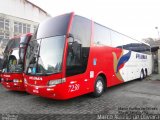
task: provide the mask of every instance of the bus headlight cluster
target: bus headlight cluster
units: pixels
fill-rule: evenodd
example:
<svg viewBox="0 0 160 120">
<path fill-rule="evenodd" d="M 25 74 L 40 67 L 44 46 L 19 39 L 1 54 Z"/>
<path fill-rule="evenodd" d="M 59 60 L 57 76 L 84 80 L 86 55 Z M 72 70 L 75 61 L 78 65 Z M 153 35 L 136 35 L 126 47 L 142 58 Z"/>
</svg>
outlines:
<svg viewBox="0 0 160 120">
<path fill-rule="evenodd" d="M 22 80 L 17 79 L 13 79 L 14 84 L 15 83 L 22 82 Z"/>
<path fill-rule="evenodd" d="M 50 86 L 54 86 L 58 84 L 60 84 L 67 81 L 66 80 L 64 77 L 63 79 L 51 80 L 48 82 L 49 87 Z"/>
<path fill-rule="evenodd" d="M 1 82 L 4 82 L 4 78 L 1 78 Z"/>
</svg>

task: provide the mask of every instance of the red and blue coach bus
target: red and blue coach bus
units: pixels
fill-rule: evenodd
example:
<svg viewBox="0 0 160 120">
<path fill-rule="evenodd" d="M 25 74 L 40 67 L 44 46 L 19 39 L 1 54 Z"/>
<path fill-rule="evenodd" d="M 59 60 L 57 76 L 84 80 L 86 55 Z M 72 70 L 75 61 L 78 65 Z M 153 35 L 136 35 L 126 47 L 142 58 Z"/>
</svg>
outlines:
<svg viewBox="0 0 160 120">
<path fill-rule="evenodd" d="M 27 34 L 15 37 L 10 39 L 5 49 L 4 54 L 4 60 L 2 73 L 1 77 L 1 82 L 4 87 L 10 90 L 21 91 L 25 91 L 23 76 L 24 66 L 24 59 L 26 52 L 27 47 L 32 35 L 32 34 L 29 33 Z"/>
<path fill-rule="evenodd" d="M 71 14 L 66 14 L 49 19 L 41 23 L 29 44 L 26 55 L 26 66 L 24 78 L 25 85 L 26 91 L 32 94 L 44 97 L 55 99 L 60 99 L 62 100 L 71 98 L 85 94 L 90 93 L 94 96 L 97 97 L 101 96 L 106 87 L 109 87 L 139 78 L 143 79 L 145 77 L 151 73 L 151 63 L 150 46 L 146 44 L 133 39 L 129 37 L 97 23 L 86 18 L 79 16 L 73 14 L 75 13 L 69 13 Z"/>
</svg>

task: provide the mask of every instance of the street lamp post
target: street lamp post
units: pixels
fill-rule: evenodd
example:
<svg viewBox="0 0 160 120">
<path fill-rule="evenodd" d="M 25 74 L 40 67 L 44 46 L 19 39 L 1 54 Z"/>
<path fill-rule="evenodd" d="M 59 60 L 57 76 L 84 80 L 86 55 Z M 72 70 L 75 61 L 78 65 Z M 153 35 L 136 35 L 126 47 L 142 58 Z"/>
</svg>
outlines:
<svg viewBox="0 0 160 120">
<path fill-rule="evenodd" d="M 158 49 L 158 72 L 160 75 L 160 49 Z M 158 35 L 158 39 L 160 39 L 160 37 L 158 27 L 155 27 L 155 28 L 157 31 Z"/>
<path fill-rule="evenodd" d="M 160 38 L 159 31 L 158 27 L 156 25 L 155 29 L 156 29 L 158 34 L 158 38 Z"/>
</svg>

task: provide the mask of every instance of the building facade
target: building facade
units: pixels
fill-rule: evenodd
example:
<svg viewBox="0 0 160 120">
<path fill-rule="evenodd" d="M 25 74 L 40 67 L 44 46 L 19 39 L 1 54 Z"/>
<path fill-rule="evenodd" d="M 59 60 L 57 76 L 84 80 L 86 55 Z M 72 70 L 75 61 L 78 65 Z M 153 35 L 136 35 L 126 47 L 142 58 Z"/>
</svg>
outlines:
<svg viewBox="0 0 160 120">
<path fill-rule="evenodd" d="M 8 39 L 15 36 L 27 33 L 29 32 L 32 33 L 34 32 L 38 24 L 42 21 L 50 17 L 50 15 L 42 9 L 41 8 L 26 0 L 0 0 L 1 1 L 0 8 L 0 40 L 4 39 Z"/>
<path fill-rule="evenodd" d="M 27 33 L 34 33 L 39 23 L 44 20 L 50 17 L 51 17 L 48 13 L 39 7 L 32 3 L 27 0 L 0 0 L 0 38 L 0 70 L 2 67 L 3 52 L 5 48 L 5 47 L 9 40 L 9 38 L 13 38 L 12 37 Z"/>
<path fill-rule="evenodd" d="M 34 33 L 39 23 L 44 20 L 50 17 L 51 17 L 48 13 L 39 7 L 32 3 L 27 0 L 0 0 L 0 38 L 0 60 L 3 56 L 2 53 L 10 37 L 11 39 L 12 37 L 27 33 Z"/>
</svg>

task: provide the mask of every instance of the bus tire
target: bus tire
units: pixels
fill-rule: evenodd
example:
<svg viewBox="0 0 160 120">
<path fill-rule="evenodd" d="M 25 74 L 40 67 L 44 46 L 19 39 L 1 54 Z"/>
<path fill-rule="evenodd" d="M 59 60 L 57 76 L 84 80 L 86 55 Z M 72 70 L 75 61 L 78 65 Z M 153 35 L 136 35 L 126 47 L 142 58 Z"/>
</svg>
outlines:
<svg viewBox="0 0 160 120">
<path fill-rule="evenodd" d="M 148 72 L 146 68 L 145 70 L 145 77 L 149 76 L 148 75 Z"/>
<path fill-rule="evenodd" d="M 103 93 L 105 88 L 104 79 L 100 76 L 98 76 L 94 85 L 94 92 L 92 94 L 93 97 L 100 97 Z"/>
<path fill-rule="evenodd" d="M 140 80 L 143 80 L 145 76 L 144 74 L 144 70 L 142 68 L 140 75 Z"/>
</svg>

